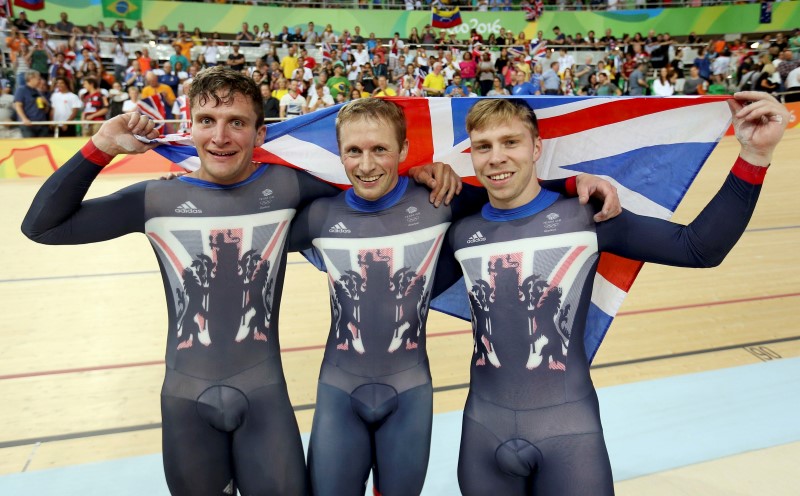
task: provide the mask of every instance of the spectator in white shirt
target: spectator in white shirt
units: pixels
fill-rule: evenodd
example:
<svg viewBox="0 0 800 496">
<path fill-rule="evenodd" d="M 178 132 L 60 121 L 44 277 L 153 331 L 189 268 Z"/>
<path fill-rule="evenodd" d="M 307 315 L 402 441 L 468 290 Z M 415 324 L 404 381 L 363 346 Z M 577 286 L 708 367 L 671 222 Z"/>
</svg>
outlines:
<svg viewBox="0 0 800 496">
<path fill-rule="evenodd" d="M 330 94 L 325 94 L 325 87 L 323 84 L 317 83 L 308 103 L 308 112 L 312 112 L 319 109 L 329 107 L 334 105 L 334 101 Z"/>
<path fill-rule="evenodd" d="M 74 121 L 80 110 L 83 106 L 83 103 L 76 93 L 71 92 L 65 78 L 60 77 L 56 79 L 55 89 L 50 98 L 51 103 L 50 114 L 51 121 Z M 77 136 L 76 129 L 74 124 L 62 124 L 58 126 L 58 134 L 60 137 L 69 136 Z"/>
</svg>

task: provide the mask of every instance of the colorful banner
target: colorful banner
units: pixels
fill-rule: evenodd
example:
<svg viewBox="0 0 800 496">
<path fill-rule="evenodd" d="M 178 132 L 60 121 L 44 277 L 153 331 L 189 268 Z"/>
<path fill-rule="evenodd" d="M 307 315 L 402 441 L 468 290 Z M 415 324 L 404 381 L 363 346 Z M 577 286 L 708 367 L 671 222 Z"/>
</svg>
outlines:
<svg viewBox="0 0 800 496">
<path fill-rule="evenodd" d="M 86 138 L 63 138 L 55 139 L 51 138 L 43 139 L 4 139 L 0 141 L 0 179 L 13 179 L 31 177 L 47 177 L 77 152 L 86 142 Z M 113 162 L 104 168 L 102 174 L 148 174 L 152 177 L 157 177 L 162 174 L 171 171 L 184 171 L 151 150 L 144 154 L 138 155 L 129 155 L 117 157 Z"/>
<path fill-rule="evenodd" d="M 611 29 L 613 34 L 617 36 L 627 33 L 633 36 L 637 31 L 645 35 L 651 29 L 658 33 L 668 33 L 672 36 L 682 37 L 694 32 L 699 35 L 734 33 L 748 33 L 790 31 L 800 25 L 800 2 L 773 2 L 771 23 L 760 24 L 760 4 L 756 3 L 710 7 L 618 10 L 614 11 L 583 11 L 579 12 L 559 11 L 546 11 L 539 20 L 539 27 L 544 33 L 546 37 L 551 35 L 553 27 L 558 26 L 563 33 L 574 35 L 579 32 L 586 36 L 587 31 L 594 30 L 598 37 L 603 36 L 606 29 Z"/>
<path fill-rule="evenodd" d="M 104 17 L 109 17 L 133 20 L 140 20 L 142 17 L 142 4 L 143 0 L 102 0 L 102 8 Z"/>
<path fill-rule="evenodd" d="M 668 32 L 673 36 L 685 36 L 692 32 L 700 34 L 747 33 L 790 31 L 800 25 L 800 2 L 774 2 L 772 10 L 772 23 L 759 24 L 760 4 L 751 4 L 699 7 L 602 11 L 545 11 L 536 23 L 527 22 L 523 11 L 501 12 L 461 12 L 462 24 L 452 30 L 466 38 L 472 28 L 485 37 L 503 27 L 516 34 L 524 31 L 529 39 L 540 29 L 549 37 L 554 26 L 559 26 L 562 32 L 574 35 L 579 32 L 585 35 L 588 30 L 594 30 L 600 37 L 608 27 L 616 35 L 640 33 L 646 34 L 652 28 L 658 33 Z M 314 21 L 319 31 L 329 22 L 338 35 L 346 28 L 352 32 L 354 26 L 361 26 L 363 36 L 373 31 L 378 38 L 390 38 L 395 31 L 406 38 L 413 26 L 421 30 L 432 19 L 429 11 L 289 8 L 227 4 L 141 0 L 141 17 L 145 26 L 155 30 L 161 23 L 174 30 L 181 21 L 191 30 L 196 26 L 204 32 L 237 33 L 243 22 L 260 25 L 269 21 L 272 32 L 279 32 L 284 25 L 292 29 L 298 25 L 304 29 L 309 21 Z M 67 12 L 72 22 L 81 25 L 98 22 L 98 10 L 102 10 L 106 19 L 115 20 L 114 16 L 99 8 L 102 0 L 47 0 L 45 8 L 36 14 L 50 23 L 58 22 L 60 12 Z"/>
</svg>

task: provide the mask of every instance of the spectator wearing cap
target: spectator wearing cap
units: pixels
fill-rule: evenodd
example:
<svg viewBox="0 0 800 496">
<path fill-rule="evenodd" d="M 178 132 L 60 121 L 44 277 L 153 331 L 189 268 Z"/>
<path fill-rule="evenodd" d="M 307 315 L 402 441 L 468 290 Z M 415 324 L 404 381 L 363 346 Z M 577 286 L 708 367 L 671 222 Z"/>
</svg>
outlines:
<svg viewBox="0 0 800 496">
<path fill-rule="evenodd" d="M 337 61 L 334 65 L 334 75 L 328 79 L 326 84 L 330 91 L 332 97 L 335 101 L 337 97 L 341 92 L 345 95 L 349 95 L 351 86 L 349 80 L 343 75 L 345 68 L 344 64 L 340 61 Z"/>
<path fill-rule="evenodd" d="M 244 54 L 240 52 L 239 42 L 233 42 L 231 46 L 232 52 L 228 55 L 227 60 L 227 65 L 232 69 L 237 71 L 241 71 L 245 67 L 246 61 Z M 291 75 L 291 70 L 289 73 L 289 78 Z"/>
</svg>

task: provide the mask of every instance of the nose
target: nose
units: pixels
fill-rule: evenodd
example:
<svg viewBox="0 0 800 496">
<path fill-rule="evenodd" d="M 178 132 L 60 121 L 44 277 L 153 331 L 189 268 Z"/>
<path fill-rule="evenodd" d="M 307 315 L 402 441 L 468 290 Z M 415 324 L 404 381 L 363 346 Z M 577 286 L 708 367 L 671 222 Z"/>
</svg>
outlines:
<svg viewBox="0 0 800 496">
<path fill-rule="evenodd" d="M 490 153 L 489 162 L 490 165 L 499 165 L 503 164 L 506 160 L 506 155 L 503 150 L 501 146 L 493 146 Z"/>
<path fill-rule="evenodd" d="M 375 162 L 373 154 L 371 151 L 364 151 L 361 156 L 361 160 L 359 161 L 358 168 L 359 172 L 364 175 L 367 175 L 375 169 Z"/>
<path fill-rule="evenodd" d="M 216 145 L 223 145 L 228 143 L 229 140 L 226 123 L 219 121 L 221 122 L 217 122 L 213 130 L 212 138 L 212 142 Z"/>
</svg>

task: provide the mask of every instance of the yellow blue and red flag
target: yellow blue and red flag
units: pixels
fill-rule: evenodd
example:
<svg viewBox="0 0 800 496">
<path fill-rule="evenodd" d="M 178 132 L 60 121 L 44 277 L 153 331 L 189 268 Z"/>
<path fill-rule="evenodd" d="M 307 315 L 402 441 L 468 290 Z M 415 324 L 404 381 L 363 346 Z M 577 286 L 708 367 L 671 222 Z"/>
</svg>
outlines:
<svg viewBox="0 0 800 496">
<path fill-rule="evenodd" d="M 435 28 L 442 28 L 446 29 L 455 27 L 463 23 L 458 6 L 451 10 L 442 9 L 436 6 L 432 6 L 432 16 L 431 25 Z"/>
<path fill-rule="evenodd" d="M 42 10 L 45 6 L 45 0 L 14 0 L 14 6 L 16 6 L 28 10 Z"/>
</svg>

